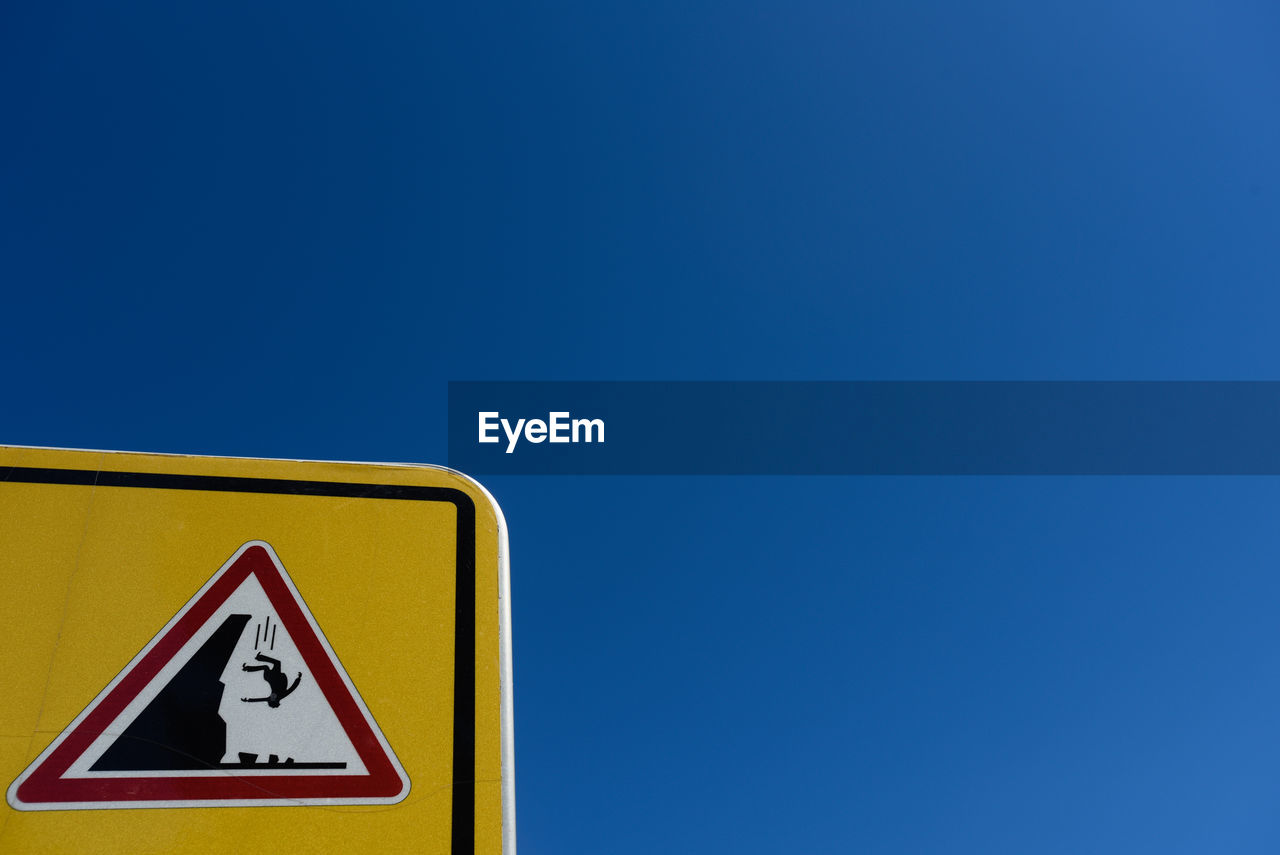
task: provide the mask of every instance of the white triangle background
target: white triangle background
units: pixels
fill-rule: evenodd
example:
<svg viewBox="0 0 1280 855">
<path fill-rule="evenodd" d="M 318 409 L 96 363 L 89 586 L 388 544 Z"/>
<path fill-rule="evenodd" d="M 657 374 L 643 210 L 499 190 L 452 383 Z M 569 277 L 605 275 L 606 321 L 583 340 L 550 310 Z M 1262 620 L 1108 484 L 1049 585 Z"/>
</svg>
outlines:
<svg viewBox="0 0 1280 855">
<path fill-rule="evenodd" d="M 252 615 L 221 677 L 225 687 L 219 713 L 227 725 L 227 752 L 222 761 L 237 763 L 239 751 L 258 755 L 258 762 L 265 762 L 270 754 L 300 762 L 346 762 L 346 768 L 330 770 L 273 768 L 224 770 L 220 772 L 181 770 L 146 771 L 148 777 L 187 777 L 212 774 L 257 775 L 348 775 L 368 772 L 254 575 L 250 575 L 67 771 L 65 778 L 136 777 L 140 771 L 91 771 L 94 764 L 231 614 Z M 241 665 L 264 665 L 253 657 L 260 652 L 279 660 L 291 684 L 298 673 L 302 675 L 296 690 L 283 699 L 276 709 L 263 702 L 248 703 L 240 699 L 267 696 L 269 689 L 260 672 L 243 672 Z M 266 644 L 255 630 L 265 630 Z"/>
</svg>

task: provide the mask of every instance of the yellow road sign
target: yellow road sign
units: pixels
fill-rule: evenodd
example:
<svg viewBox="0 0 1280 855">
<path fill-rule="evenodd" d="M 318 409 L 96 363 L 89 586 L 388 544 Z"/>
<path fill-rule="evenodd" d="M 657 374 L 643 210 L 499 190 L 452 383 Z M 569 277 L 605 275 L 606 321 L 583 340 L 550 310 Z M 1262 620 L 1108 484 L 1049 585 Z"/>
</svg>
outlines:
<svg viewBox="0 0 1280 855">
<path fill-rule="evenodd" d="M 0 828 L 0 851 L 17 853 L 338 852 L 510 853 L 514 851 L 509 612 L 505 527 L 499 510 L 485 489 L 459 473 L 431 467 L 213 458 L 0 447 L 0 618 L 7 640 L 0 652 L 0 770 L 8 795 Z"/>
</svg>

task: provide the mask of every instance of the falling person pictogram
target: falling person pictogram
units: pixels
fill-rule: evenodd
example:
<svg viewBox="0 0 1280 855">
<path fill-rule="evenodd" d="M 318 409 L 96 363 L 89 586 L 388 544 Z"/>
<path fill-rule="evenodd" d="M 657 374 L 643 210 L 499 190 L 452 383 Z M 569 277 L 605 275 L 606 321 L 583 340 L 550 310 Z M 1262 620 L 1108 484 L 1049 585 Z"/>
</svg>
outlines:
<svg viewBox="0 0 1280 855">
<path fill-rule="evenodd" d="M 242 702 L 250 703 L 265 702 L 272 708 L 278 708 L 282 699 L 292 693 L 298 686 L 303 675 L 299 672 L 291 685 L 288 685 L 287 678 L 283 671 L 279 660 L 257 652 L 255 656 L 256 661 L 270 663 L 266 665 L 256 665 L 242 664 L 242 671 L 249 672 L 261 672 L 270 689 L 269 696 L 257 698 L 241 698 Z"/>
</svg>

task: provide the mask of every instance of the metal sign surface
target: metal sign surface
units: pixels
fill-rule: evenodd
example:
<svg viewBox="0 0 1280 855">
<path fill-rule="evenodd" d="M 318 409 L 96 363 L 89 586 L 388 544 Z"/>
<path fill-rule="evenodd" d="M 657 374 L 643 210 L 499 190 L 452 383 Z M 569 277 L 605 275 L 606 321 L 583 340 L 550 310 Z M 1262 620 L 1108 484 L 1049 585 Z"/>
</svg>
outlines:
<svg viewBox="0 0 1280 855">
<path fill-rule="evenodd" d="M 363 839 L 380 852 L 514 852 L 509 611 L 505 529 L 500 512 L 484 489 L 456 472 L 428 467 L 189 457 L 0 447 L 0 621 L 9 636 L 0 656 L 6 690 L 0 698 L 0 768 L 8 787 L 0 844 L 5 852 L 229 852 L 262 847 L 282 851 L 346 851 Z"/>
</svg>

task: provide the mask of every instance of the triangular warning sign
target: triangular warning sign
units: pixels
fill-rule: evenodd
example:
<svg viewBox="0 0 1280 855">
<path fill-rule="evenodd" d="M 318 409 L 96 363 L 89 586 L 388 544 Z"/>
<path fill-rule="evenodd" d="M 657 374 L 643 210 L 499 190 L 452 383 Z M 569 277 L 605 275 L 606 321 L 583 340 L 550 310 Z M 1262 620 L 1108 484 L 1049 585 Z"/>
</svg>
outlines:
<svg viewBox="0 0 1280 855">
<path fill-rule="evenodd" d="M 410 786 L 407 776 L 272 548 L 263 541 L 246 543 L 8 789 L 8 803 L 17 809 L 30 810 L 323 804 L 387 804 L 403 800 Z"/>
</svg>

